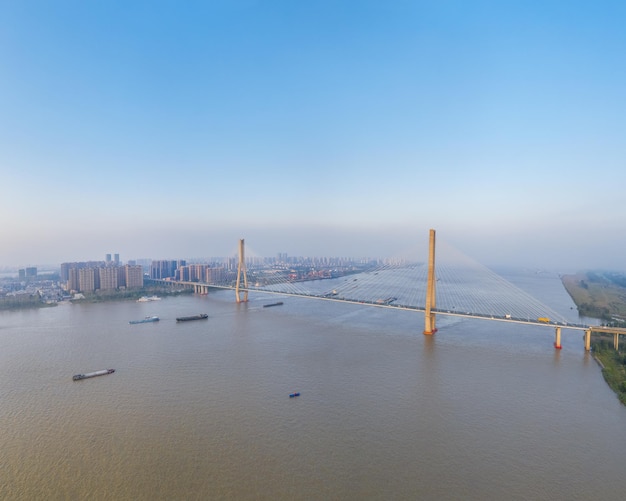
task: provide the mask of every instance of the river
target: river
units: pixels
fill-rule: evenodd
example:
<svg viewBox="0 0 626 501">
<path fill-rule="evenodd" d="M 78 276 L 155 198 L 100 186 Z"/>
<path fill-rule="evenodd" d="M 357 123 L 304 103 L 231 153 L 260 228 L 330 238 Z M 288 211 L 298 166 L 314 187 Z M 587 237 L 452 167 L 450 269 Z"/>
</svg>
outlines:
<svg viewBox="0 0 626 501">
<path fill-rule="evenodd" d="M 439 319 L 435 336 L 423 336 L 423 314 L 299 298 L 284 298 L 282 306 L 262 308 L 277 298 L 252 293 L 247 304 L 235 304 L 233 291 L 199 296 L 180 296 L 147 303 L 133 301 L 64 305 L 36 310 L 0 312 L 0 464 L 0 499 L 184 500 L 225 499 L 309 500 L 356 499 L 562 500 L 621 499 L 626 460 L 626 411 L 602 378 L 599 366 L 584 350 L 582 332 L 563 330 L 562 350 L 553 349 L 554 329 L 448 317 Z M 556 275 L 519 272 L 506 277 L 564 315 L 575 316 L 572 303 Z M 115 367 L 115 374 L 74 382 L 72 374 Z M 209 320 L 176 323 L 175 316 L 209 313 Z M 128 321 L 158 314 L 160 322 L 132 325 Z"/>
</svg>

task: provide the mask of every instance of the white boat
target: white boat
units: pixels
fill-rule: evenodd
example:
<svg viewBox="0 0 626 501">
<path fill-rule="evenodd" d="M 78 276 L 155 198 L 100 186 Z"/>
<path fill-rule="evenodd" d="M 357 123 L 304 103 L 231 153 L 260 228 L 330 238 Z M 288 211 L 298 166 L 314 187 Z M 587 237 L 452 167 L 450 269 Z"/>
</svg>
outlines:
<svg viewBox="0 0 626 501">
<path fill-rule="evenodd" d="M 139 320 L 133 320 L 129 321 L 129 324 L 134 324 L 147 323 L 160 321 L 158 316 L 147 316 L 143 319 Z"/>
<path fill-rule="evenodd" d="M 144 302 L 157 301 L 162 299 L 160 298 L 155 295 L 151 296 L 143 296 L 136 301 L 139 302 Z"/>
</svg>

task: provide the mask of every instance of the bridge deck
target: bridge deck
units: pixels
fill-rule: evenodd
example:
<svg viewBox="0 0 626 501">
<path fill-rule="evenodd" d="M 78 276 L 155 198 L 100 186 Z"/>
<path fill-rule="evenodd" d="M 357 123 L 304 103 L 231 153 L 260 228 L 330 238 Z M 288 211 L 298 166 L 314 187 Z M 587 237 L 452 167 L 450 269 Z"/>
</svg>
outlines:
<svg viewBox="0 0 626 501">
<path fill-rule="evenodd" d="M 518 324 L 531 325 L 583 331 L 588 330 L 595 332 L 626 334 L 626 329 L 620 329 L 577 324 L 560 321 L 545 321 L 536 319 L 515 317 L 508 318 L 503 315 L 494 315 L 434 308 L 430 310 L 437 315 L 468 318 Z M 275 291 L 252 287 L 239 290 L 263 294 L 276 295 L 288 297 L 296 297 L 314 299 L 381 308 L 418 312 L 425 312 L 425 307 L 395 303 L 391 304 L 380 303 L 379 300 L 369 300 L 353 299 L 342 297 L 335 297 L 324 294 L 323 295 L 308 293 Z M 173 285 L 196 286 L 235 291 L 235 287 L 228 285 L 219 285 L 194 282 L 170 281 L 158 281 Z"/>
</svg>

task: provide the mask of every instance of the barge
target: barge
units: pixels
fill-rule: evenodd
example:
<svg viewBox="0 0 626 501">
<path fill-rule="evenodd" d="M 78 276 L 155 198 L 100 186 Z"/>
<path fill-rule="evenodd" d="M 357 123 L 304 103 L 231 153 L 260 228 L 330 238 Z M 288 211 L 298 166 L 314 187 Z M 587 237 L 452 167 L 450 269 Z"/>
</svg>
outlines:
<svg viewBox="0 0 626 501">
<path fill-rule="evenodd" d="M 277 306 L 285 304 L 281 301 L 278 302 L 272 303 L 263 305 L 264 308 L 269 307 Z"/>
<path fill-rule="evenodd" d="M 208 314 L 199 314 L 197 315 L 181 317 L 177 317 L 175 321 L 179 322 L 189 321 L 206 319 L 208 318 Z"/>
<path fill-rule="evenodd" d="M 77 374 L 73 376 L 73 380 L 76 381 L 80 380 L 104 375 L 111 374 L 115 372 L 115 369 L 107 369 L 105 370 L 101 370 L 93 372 L 82 374 Z"/>
<path fill-rule="evenodd" d="M 160 320 L 158 316 L 147 316 L 143 319 L 139 320 L 133 320 L 129 321 L 129 324 L 136 324 L 145 323 L 156 322 Z"/>
</svg>

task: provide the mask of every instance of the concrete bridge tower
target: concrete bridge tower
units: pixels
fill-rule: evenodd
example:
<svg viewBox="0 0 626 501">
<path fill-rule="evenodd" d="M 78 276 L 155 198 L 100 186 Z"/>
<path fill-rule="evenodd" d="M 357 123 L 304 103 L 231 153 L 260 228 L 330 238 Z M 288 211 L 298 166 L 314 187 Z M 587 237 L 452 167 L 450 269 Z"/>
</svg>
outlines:
<svg viewBox="0 0 626 501">
<path fill-rule="evenodd" d="M 431 228 L 429 239 L 429 249 L 428 272 L 426 297 L 425 312 L 425 326 L 423 334 L 428 335 L 432 335 L 437 331 L 436 324 L 436 315 L 432 311 L 432 309 L 436 308 L 436 295 L 435 264 L 435 230 Z"/>
<path fill-rule="evenodd" d="M 244 250 L 244 239 L 239 239 L 239 257 L 237 274 L 236 287 L 236 303 L 244 302 L 248 302 L 248 286 Z M 244 291 L 240 291 L 242 277 L 243 275 L 243 281 Z M 241 292 L 243 292 L 243 299 L 241 296 Z"/>
</svg>

